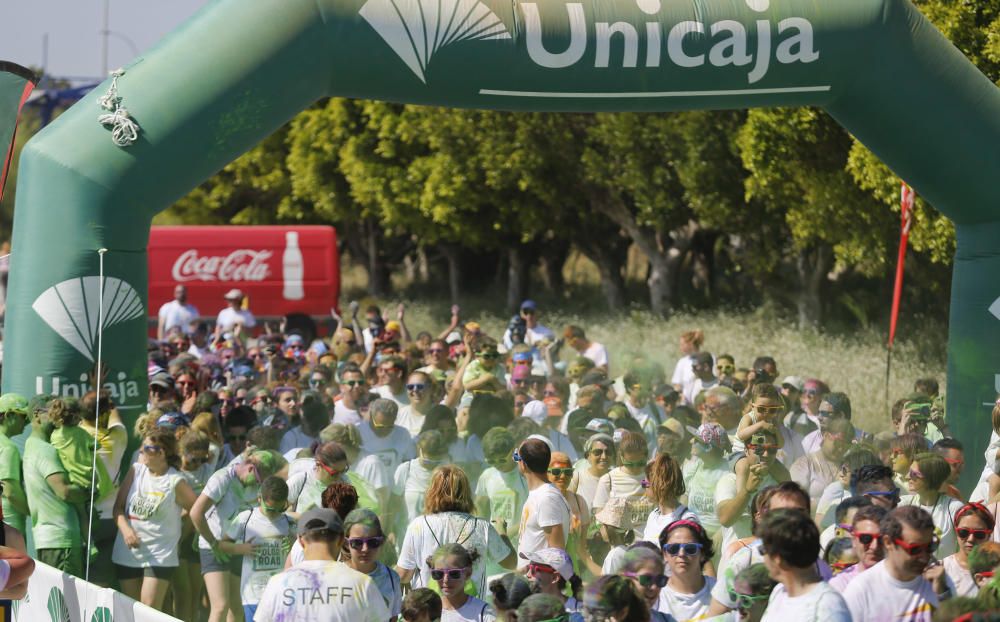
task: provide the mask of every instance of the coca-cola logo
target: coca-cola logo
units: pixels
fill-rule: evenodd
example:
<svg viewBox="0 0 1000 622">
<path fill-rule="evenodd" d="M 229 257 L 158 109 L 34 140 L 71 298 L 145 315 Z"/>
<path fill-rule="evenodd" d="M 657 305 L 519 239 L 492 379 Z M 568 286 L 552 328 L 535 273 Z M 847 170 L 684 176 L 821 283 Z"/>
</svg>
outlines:
<svg viewBox="0 0 1000 622">
<path fill-rule="evenodd" d="M 197 249 L 191 249 L 181 254 L 174 263 L 172 270 L 173 279 L 177 282 L 197 280 L 206 281 L 264 281 L 270 274 L 267 262 L 273 255 L 272 251 L 264 250 L 238 249 L 225 256 L 199 256 Z"/>
</svg>

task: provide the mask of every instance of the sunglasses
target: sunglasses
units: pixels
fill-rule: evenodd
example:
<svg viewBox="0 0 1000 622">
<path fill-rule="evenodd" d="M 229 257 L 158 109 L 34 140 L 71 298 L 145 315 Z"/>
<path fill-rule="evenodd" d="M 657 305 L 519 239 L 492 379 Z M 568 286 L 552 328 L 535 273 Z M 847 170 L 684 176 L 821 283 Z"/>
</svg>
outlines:
<svg viewBox="0 0 1000 622">
<path fill-rule="evenodd" d="M 545 397 L 557 397 L 559 396 L 557 392 L 549 390 L 545 390 L 543 393 L 544 398 Z"/>
<path fill-rule="evenodd" d="M 621 572 L 622 576 L 636 579 L 640 586 L 646 588 L 654 586 L 661 588 L 667 585 L 668 577 L 662 574 L 657 575 L 641 574 L 626 572 Z"/>
<path fill-rule="evenodd" d="M 595 448 L 590 450 L 589 454 L 596 456 L 605 456 L 610 455 L 610 451 L 607 449 Z"/>
<path fill-rule="evenodd" d="M 363 386 L 366 382 L 362 380 L 350 380 L 348 381 L 343 381 L 342 384 L 352 388 L 354 387 Z"/>
<path fill-rule="evenodd" d="M 737 608 L 746 610 L 752 608 L 755 602 L 768 599 L 770 595 L 756 595 L 739 593 L 732 589 L 728 590 L 731 600 L 737 603 Z"/>
<path fill-rule="evenodd" d="M 870 546 L 872 542 L 876 542 L 881 535 L 879 532 L 856 532 L 853 534 L 856 540 L 866 547 Z"/>
<path fill-rule="evenodd" d="M 768 415 L 777 414 L 781 412 L 782 408 L 781 406 L 754 406 L 756 411 L 761 414 Z"/>
<path fill-rule="evenodd" d="M 377 536 L 373 537 L 366 537 L 350 538 L 346 539 L 348 546 L 353 549 L 359 551 L 364 550 L 366 546 L 370 550 L 378 549 L 382 546 L 385 540 L 385 536 Z"/>
<path fill-rule="evenodd" d="M 863 494 L 866 496 L 880 498 L 898 498 L 900 493 L 899 489 L 897 488 L 891 491 L 870 491 Z"/>
<path fill-rule="evenodd" d="M 282 506 L 271 506 L 261 501 L 261 508 L 267 512 L 278 514 L 283 513 L 289 507 L 287 502 Z"/>
<path fill-rule="evenodd" d="M 959 539 L 964 540 L 968 539 L 971 535 L 976 540 L 984 540 L 990 537 L 993 530 L 985 529 L 958 528 L 956 531 Z"/>
<path fill-rule="evenodd" d="M 779 445 L 765 445 L 747 444 L 746 447 L 748 450 L 759 456 L 763 455 L 766 453 L 776 453 L 779 448 Z"/>
<path fill-rule="evenodd" d="M 944 458 L 946 462 L 950 465 L 954 467 L 964 467 L 965 463 L 963 459 L 956 459 Z"/>
<path fill-rule="evenodd" d="M 810 396 L 814 396 L 819 395 L 819 391 L 815 389 L 807 389 L 802 392 L 805 395 Z"/>
<path fill-rule="evenodd" d="M 249 437 L 245 434 L 231 434 L 227 436 L 227 440 L 230 442 L 246 441 Z"/>
<path fill-rule="evenodd" d="M 441 354 L 445 352 L 445 350 L 441 348 L 431 348 L 427 350 L 428 355 L 429 354 Z"/>
<path fill-rule="evenodd" d="M 551 468 L 547 471 L 554 477 L 558 478 L 565 477 L 571 477 L 574 472 L 574 467 L 566 467 L 564 468 Z"/>
<path fill-rule="evenodd" d="M 527 384 L 527 381 L 524 379 L 514 379 L 513 381 L 512 379 L 512 384 L 516 386 L 523 386 Z"/>
<path fill-rule="evenodd" d="M 209 456 L 205 455 L 201 455 L 185 454 L 184 457 L 186 462 L 192 466 L 199 466 L 208 462 Z"/>
<path fill-rule="evenodd" d="M 522 459 L 518 451 L 514 449 L 512 456 L 513 462 L 518 463 L 522 461 Z"/>
<path fill-rule="evenodd" d="M 841 571 L 850 567 L 856 564 L 858 562 L 833 562 L 828 565 L 835 570 Z"/>
<path fill-rule="evenodd" d="M 663 551 L 672 556 L 678 556 L 682 550 L 685 556 L 693 556 L 699 554 L 702 549 L 702 543 L 669 543 L 663 545 Z"/>
<path fill-rule="evenodd" d="M 644 468 L 648 462 L 644 461 L 622 461 L 622 466 L 629 468 Z"/>
<path fill-rule="evenodd" d="M 345 468 L 341 471 L 334 470 L 333 468 L 326 465 L 320 460 L 316 460 L 315 462 L 317 466 L 321 467 L 326 473 L 332 477 L 337 478 L 345 473 L 350 470 L 350 465 L 345 466 Z"/>
<path fill-rule="evenodd" d="M 154 445 L 145 445 L 142 447 L 142 451 L 147 454 L 153 454 L 160 453 L 164 451 L 163 447 Z"/>
<path fill-rule="evenodd" d="M 982 578 L 993 578 L 994 576 L 994 571 L 984 571 L 982 572 L 976 573 L 976 576 Z"/>
<path fill-rule="evenodd" d="M 415 383 L 413 384 L 407 384 L 405 389 L 409 392 L 413 392 L 416 393 L 425 392 L 427 385 L 423 383 Z"/>
<path fill-rule="evenodd" d="M 487 352 L 481 352 L 476 355 L 482 358 L 490 360 L 498 359 L 500 357 L 500 353 L 489 351 Z"/>
<path fill-rule="evenodd" d="M 527 568 L 528 572 L 532 574 L 539 573 L 556 574 L 557 572 L 554 567 L 545 564 L 533 563 L 529 563 Z"/>
<path fill-rule="evenodd" d="M 735 366 L 733 365 L 717 365 L 717 369 L 720 371 L 725 372 L 731 372 L 735 370 Z"/>
<path fill-rule="evenodd" d="M 932 554 L 937 550 L 939 543 L 937 539 L 932 540 L 930 543 L 908 543 L 901 539 L 897 538 L 893 540 L 894 544 L 901 548 L 910 556 L 916 556 L 924 554 Z"/>
<path fill-rule="evenodd" d="M 430 572 L 431 577 L 436 581 L 440 582 L 447 576 L 448 579 L 455 580 L 461 579 L 465 576 L 466 568 L 449 568 L 447 569 L 432 569 Z"/>
</svg>

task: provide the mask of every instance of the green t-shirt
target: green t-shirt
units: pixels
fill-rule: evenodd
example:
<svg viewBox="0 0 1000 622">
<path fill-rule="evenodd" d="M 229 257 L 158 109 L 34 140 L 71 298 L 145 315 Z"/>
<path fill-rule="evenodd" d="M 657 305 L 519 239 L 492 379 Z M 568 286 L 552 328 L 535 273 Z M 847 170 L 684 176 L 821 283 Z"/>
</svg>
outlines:
<svg viewBox="0 0 1000 622">
<path fill-rule="evenodd" d="M 76 510 L 58 497 L 48 484 L 45 478 L 56 473 L 67 473 L 67 469 L 60 462 L 57 451 L 53 446 L 37 437 L 31 436 L 26 441 L 23 462 L 25 488 L 31 513 L 34 538 L 36 549 L 65 548 L 81 547 L 81 531 Z"/>
<path fill-rule="evenodd" d="M 12 480 L 20 483 L 22 479 L 21 457 L 16 445 L 6 436 L 0 433 L 0 481 Z M 15 509 L 9 502 L 6 497 L 2 499 L 2 509 L 5 522 L 16 528 L 23 534 L 25 533 L 25 525 L 26 517 Z"/>
<path fill-rule="evenodd" d="M 50 444 L 56 448 L 59 458 L 68 474 L 69 480 L 72 484 L 89 490 L 92 484 L 94 460 L 94 440 L 92 434 L 79 426 L 69 426 L 55 429 L 50 438 Z M 97 460 L 97 500 L 104 500 L 114 489 L 114 484 L 108 475 L 103 460 Z"/>
</svg>

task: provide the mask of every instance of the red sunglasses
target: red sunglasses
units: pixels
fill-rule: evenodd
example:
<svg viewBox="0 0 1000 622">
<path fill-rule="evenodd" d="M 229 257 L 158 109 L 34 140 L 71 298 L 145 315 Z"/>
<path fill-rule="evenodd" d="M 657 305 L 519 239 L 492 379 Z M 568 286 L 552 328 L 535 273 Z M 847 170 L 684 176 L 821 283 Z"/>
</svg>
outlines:
<svg viewBox="0 0 1000 622">
<path fill-rule="evenodd" d="M 896 545 L 905 550 L 909 556 L 914 556 L 921 555 L 925 553 L 930 554 L 934 553 L 938 549 L 939 542 L 936 537 L 929 543 L 908 543 L 896 537 L 893 541 Z"/>
</svg>

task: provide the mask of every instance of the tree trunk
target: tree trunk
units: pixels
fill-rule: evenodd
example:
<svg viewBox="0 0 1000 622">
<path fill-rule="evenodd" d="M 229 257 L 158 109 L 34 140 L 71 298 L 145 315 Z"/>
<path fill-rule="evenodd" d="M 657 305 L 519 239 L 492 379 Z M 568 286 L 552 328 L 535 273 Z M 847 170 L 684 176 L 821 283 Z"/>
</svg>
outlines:
<svg viewBox="0 0 1000 622">
<path fill-rule="evenodd" d="M 826 281 L 826 276 L 832 266 L 832 251 L 828 245 L 820 244 L 815 247 L 798 251 L 796 266 L 799 279 L 799 291 L 797 296 L 798 324 L 800 328 L 819 326 L 822 318 L 822 286 Z"/>
<path fill-rule="evenodd" d="M 617 234 L 613 237 L 591 241 L 578 240 L 579 250 L 596 265 L 601 279 L 602 292 L 609 310 L 614 311 L 620 311 L 625 307 L 626 299 L 626 293 L 625 282 L 622 268 L 627 263 L 628 253 L 628 244 L 624 243 Z"/>
<path fill-rule="evenodd" d="M 429 283 L 430 279 L 430 273 L 429 262 L 425 248 L 422 246 L 418 246 L 416 253 L 417 253 L 417 272 L 420 283 L 425 284 Z"/>
<path fill-rule="evenodd" d="M 541 277 L 546 290 L 562 295 L 565 289 L 565 280 L 563 274 L 563 269 L 569 255 L 570 245 L 568 241 L 559 239 L 543 240 L 540 246 L 541 264 Z"/>
<path fill-rule="evenodd" d="M 527 289 L 528 273 L 528 266 L 522 250 L 519 246 L 512 246 L 508 248 L 507 285 L 506 305 L 508 310 L 515 312 L 522 300 L 524 300 Z"/>
<path fill-rule="evenodd" d="M 440 249 L 445 258 L 447 263 L 449 292 L 451 304 L 459 304 L 461 277 L 461 267 L 459 257 L 458 249 L 450 245 L 442 245 Z"/>
<path fill-rule="evenodd" d="M 367 231 L 368 242 L 367 246 L 368 266 L 368 293 L 374 297 L 383 297 L 387 295 L 391 288 L 390 272 L 381 253 L 380 235 L 377 224 L 372 220 L 368 222 Z"/>
</svg>

